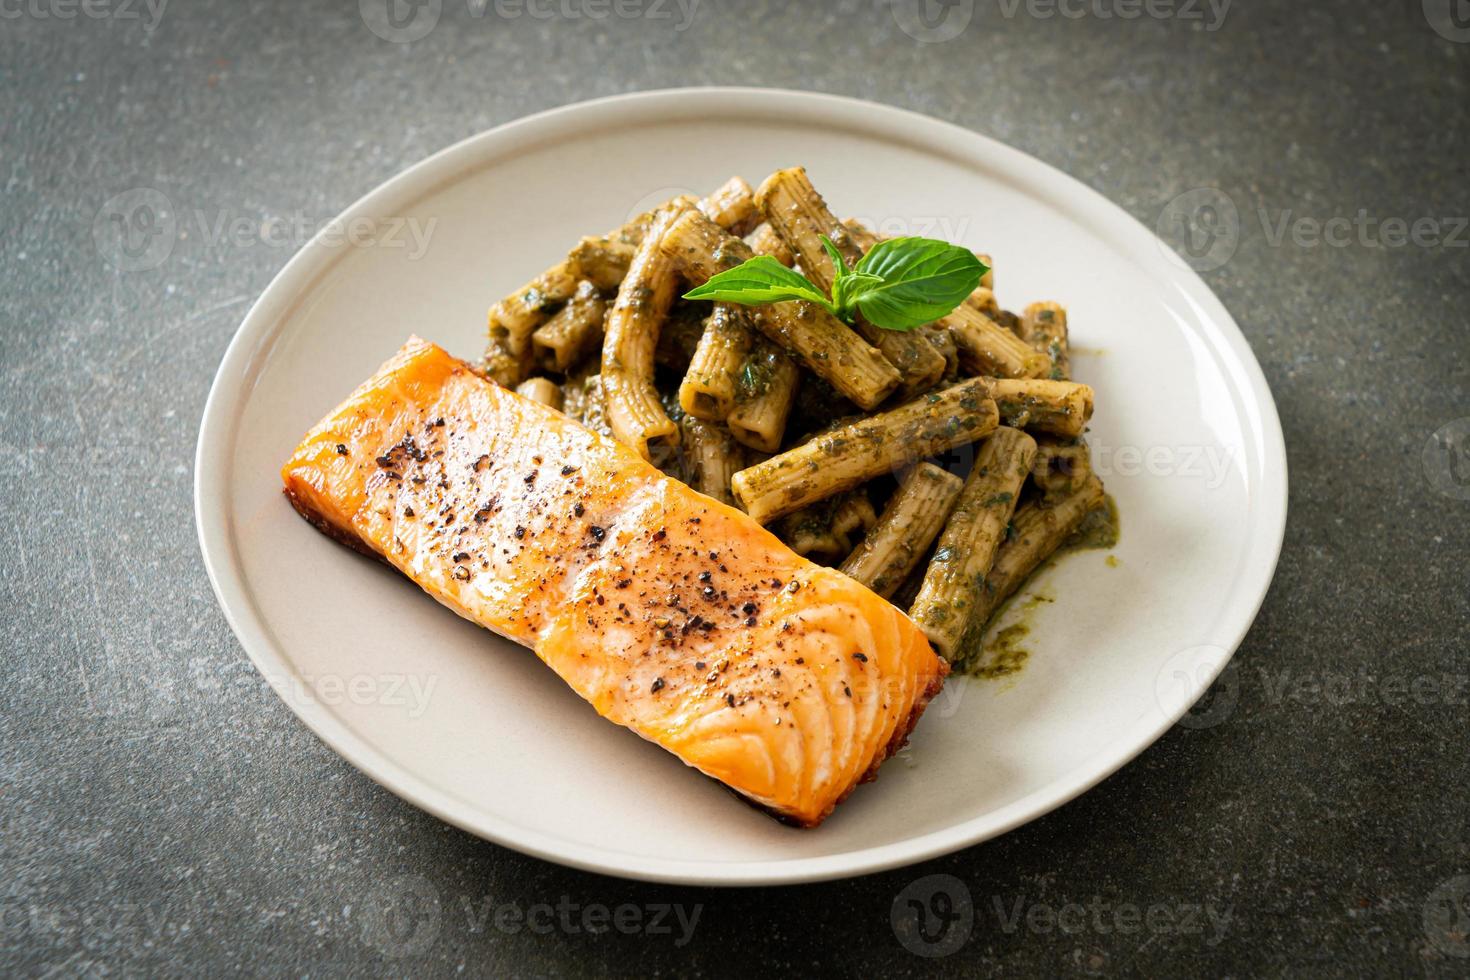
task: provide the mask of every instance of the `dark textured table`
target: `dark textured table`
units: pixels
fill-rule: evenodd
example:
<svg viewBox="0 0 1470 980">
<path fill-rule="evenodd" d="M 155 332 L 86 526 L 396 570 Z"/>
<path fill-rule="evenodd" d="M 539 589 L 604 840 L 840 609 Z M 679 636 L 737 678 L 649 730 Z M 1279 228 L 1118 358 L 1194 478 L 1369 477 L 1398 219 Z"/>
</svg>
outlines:
<svg viewBox="0 0 1470 980">
<path fill-rule="evenodd" d="M 762 970 L 857 973 L 1466 975 L 1470 968 L 1470 349 L 1465 312 L 1470 293 L 1470 3 L 1139 0 L 855 0 L 832 4 L 581 0 L 277 3 L 218 0 L 3 0 L 0 4 L 0 346 L 5 526 L 0 563 L 0 973 L 733 974 Z M 256 675 L 217 610 L 196 545 L 190 490 L 197 424 L 215 367 L 245 310 L 305 236 L 374 185 L 442 146 L 527 113 L 595 96 L 658 87 L 734 83 L 817 89 L 902 105 L 993 135 L 1077 176 L 1153 227 L 1184 192 L 1213 187 L 1188 246 L 1255 348 L 1280 407 L 1291 465 L 1291 511 L 1277 579 L 1234 664 L 1188 720 L 1084 798 L 999 840 L 915 868 L 805 888 L 714 891 L 623 882 L 543 864 L 453 830 L 383 791 L 316 741 Z M 190 218 L 163 257 L 119 250 L 118 201 L 152 188 Z"/>
</svg>

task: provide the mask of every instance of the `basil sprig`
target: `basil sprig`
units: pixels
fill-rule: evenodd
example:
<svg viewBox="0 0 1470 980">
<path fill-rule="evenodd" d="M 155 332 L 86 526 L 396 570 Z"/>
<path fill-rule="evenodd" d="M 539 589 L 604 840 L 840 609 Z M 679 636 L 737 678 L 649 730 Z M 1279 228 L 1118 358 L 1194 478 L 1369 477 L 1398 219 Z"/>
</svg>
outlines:
<svg viewBox="0 0 1470 980">
<path fill-rule="evenodd" d="M 825 235 L 822 243 L 833 264 L 835 274 L 830 298 L 813 282 L 768 256 L 757 256 L 734 268 L 718 274 L 684 295 L 686 299 L 725 302 L 750 306 L 796 300 L 815 303 L 850 325 L 859 312 L 869 322 L 884 329 L 907 331 L 946 316 L 968 297 L 989 269 L 968 250 L 939 240 L 915 237 L 894 238 L 878 243 L 852 269 Z"/>
</svg>

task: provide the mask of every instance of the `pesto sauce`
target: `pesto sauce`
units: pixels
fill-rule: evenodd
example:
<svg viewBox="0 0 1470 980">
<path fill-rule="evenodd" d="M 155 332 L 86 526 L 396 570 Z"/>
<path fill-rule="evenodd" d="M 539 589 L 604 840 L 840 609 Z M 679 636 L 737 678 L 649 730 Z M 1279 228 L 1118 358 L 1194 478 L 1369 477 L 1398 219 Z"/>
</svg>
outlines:
<svg viewBox="0 0 1470 980">
<path fill-rule="evenodd" d="M 1027 596 L 1026 588 L 1066 553 L 1088 550 L 1106 550 L 1117 546 L 1120 534 L 1120 519 L 1115 499 L 1107 494 L 1102 506 L 1089 513 L 1078 528 L 1017 590 L 1015 594 L 998 608 L 987 623 L 971 626 L 965 633 L 952 664 L 953 672 L 990 681 L 1020 673 L 1032 654 L 1023 644 L 1031 631 L 1032 615 L 1040 606 L 1054 603 L 1056 599 L 1042 591 Z M 1002 621 L 1014 607 L 1019 614 L 1015 622 L 1000 629 L 990 643 L 984 642 L 991 626 Z M 1105 562 L 1110 569 L 1118 567 L 1116 556 L 1110 554 Z"/>
<path fill-rule="evenodd" d="M 1060 548 L 1059 553 L 1072 551 L 1095 550 L 1109 550 L 1117 546 L 1121 531 L 1120 518 L 1116 502 L 1112 495 L 1106 494 L 1103 505 L 1088 513 L 1080 525 Z"/>
</svg>

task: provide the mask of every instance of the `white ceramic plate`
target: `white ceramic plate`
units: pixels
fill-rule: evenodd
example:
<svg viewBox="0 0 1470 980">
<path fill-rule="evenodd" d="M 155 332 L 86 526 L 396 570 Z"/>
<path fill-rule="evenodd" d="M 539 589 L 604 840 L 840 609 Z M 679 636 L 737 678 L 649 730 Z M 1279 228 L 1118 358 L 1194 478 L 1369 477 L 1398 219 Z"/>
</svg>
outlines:
<svg viewBox="0 0 1470 980">
<path fill-rule="evenodd" d="M 871 103 L 800 92 L 705 89 L 640 94 L 585 103 L 531 117 L 472 138 L 417 164 L 350 207 L 339 226 L 377 244 L 343 245 L 341 234 L 320 235 L 291 260 L 252 309 L 226 353 L 204 414 L 197 459 L 196 504 L 202 550 L 218 597 L 246 652 L 305 723 L 347 760 L 401 797 L 474 834 L 552 861 L 634 878 L 708 884 L 784 883 L 845 877 L 915 862 L 997 836 L 1079 795 L 1141 752 L 1185 712 L 1236 649 L 1264 597 L 1280 549 L 1286 509 L 1285 455 L 1278 419 L 1257 363 L 1228 313 L 1191 270 L 1130 216 L 1075 180 L 995 141 L 935 120 Z M 1114 567 L 1102 552 L 1071 555 L 1033 585 L 1057 600 L 1032 614 L 1029 666 L 1006 682 L 953 681 L 924 718 L 909 748 L 812 832 L 779 826 L 660 749 L 602 720 L 533 655 L 455 617 L 394 573 L 331 542 L 299 519 L 281 496 L 277 470 L 301 435 L 415 332 L 469 358 L 480 352 L 487 305 L 557 259 L 580 235 L 597 234 L 679 191 L 708 191 L 733 173 L 752 179 L 800 162 L 835 209 L 897 232 L 946 237 L 992 253 L 1004 305 L 1051 297 L 1067 304 L 1077 349 L 1073 373 L 1098 390 L 1092 440 L 1098 468 L 1122 510 L 1124 531 Z"/>
</svg>

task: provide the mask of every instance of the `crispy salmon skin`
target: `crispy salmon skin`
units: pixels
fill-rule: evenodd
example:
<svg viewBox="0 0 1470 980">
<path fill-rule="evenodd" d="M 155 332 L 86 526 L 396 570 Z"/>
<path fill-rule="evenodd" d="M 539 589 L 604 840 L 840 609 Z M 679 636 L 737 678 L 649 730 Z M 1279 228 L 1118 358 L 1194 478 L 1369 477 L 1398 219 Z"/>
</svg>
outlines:
<svg viewBox="0 0 1470 980">
<path fill-rule="evenodd" d="M 656 743 L 789 823 L 813 827 L 903 742 L 949 670 L 916 626 L 888 602 L 846 576 L 802 559 L 745 514 L 668 478 L 633 451 L 546 407 L 489 382 L 438 347 L 415 337 L 304 438 L 282 470 L 285 493 L 304 518 L 342 543 L 385 560 L 458 614 L 530 648 L 602 715 Z"/>
</svg>

